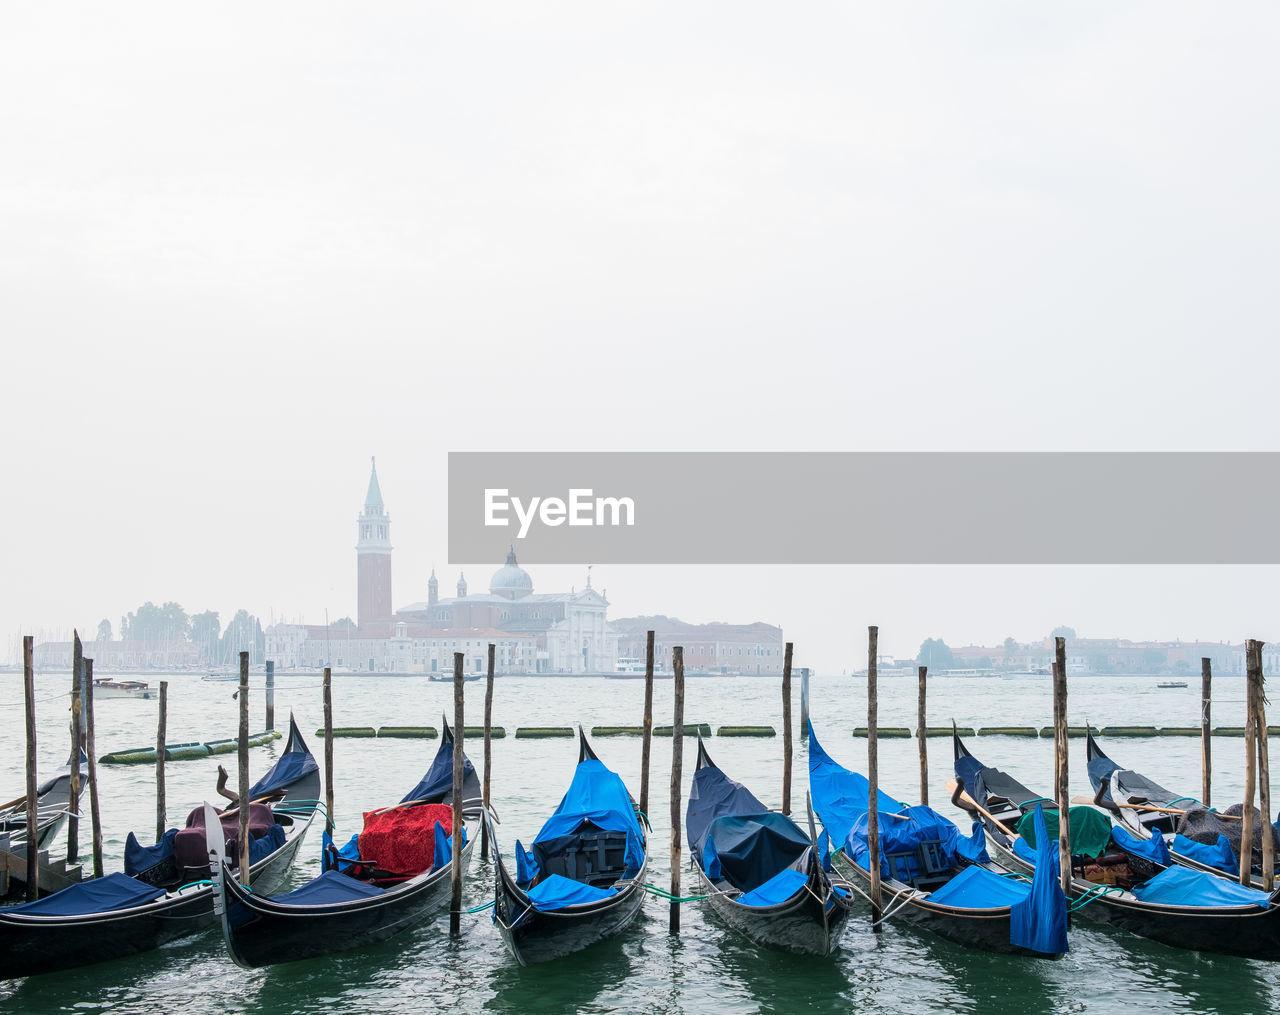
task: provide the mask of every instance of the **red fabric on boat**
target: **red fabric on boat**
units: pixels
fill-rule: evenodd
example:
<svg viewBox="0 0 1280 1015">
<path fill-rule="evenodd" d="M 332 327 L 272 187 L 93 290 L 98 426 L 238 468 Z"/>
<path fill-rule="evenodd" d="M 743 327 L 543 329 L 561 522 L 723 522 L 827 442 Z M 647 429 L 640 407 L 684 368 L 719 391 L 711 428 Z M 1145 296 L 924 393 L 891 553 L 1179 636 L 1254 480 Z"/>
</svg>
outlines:
<svg viewBox="0 0 1280 1015">
<path fill-rule="evenodd" d="M 452 806 L 438 804 L 427 804 L 378 812 L 369 812 L 364 815 L 364 829 L 358 837 L 359 854 L 362 861 L 375 863 L 382 870 L 411 876 L 430 869 L 434 862 L 434 825 L 439 822 L 447 835 L 452 834 Z"/>
</svg>

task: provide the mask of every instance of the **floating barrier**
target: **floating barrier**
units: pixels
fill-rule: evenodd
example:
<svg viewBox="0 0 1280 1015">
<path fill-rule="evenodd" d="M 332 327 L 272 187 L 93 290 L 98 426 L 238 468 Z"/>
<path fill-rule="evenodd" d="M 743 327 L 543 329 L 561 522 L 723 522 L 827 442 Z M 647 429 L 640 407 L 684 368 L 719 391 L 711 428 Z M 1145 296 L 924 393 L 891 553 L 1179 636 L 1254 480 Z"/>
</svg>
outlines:
<svg viewBox="0 0 1280 1015">
<path fill-rule="evenodd" d="M 1086 732 L 1096 735 L 1101 735 L 1099 728 L 1091 726 L 1087 728 L 1082 726 L 1068 726 L 1067 730 L 1068 738 L 1078 738 L 1086 736 Z M 1050 726 L 1040 728 L 1039 737 L 1052 739 L 1055 734 L 1054 727 Z"/>
<path fill-rule="evenodd" d="M 953 728 L 949 727 L 925 727 L 925 734 L 926 738 L 940 737 L 951 737 Z M 967 727 L 957 727 L 955 731 L 958 735 L 963 736 L 972 737 L 976 735 L 975 729 Z"/>
<path fill-rule="evenodd" d="M 878 739 L 897 738 L 911 738 L 912 734 L 911 730 L 906 728 L 888 727 L 878 727 Z M 853 737 L 868 738 L 868 729 L 865 727 L 858 727 L 853 730 Z"/>
<path fill-rule="evenodd" d="M 1161 727 L 1158 732 L 1159 736 L 1199 737 L 1201 735 L 1201 731 L 1199 727 Z"/>
<path fill-rule="evenodd" d="M 199 742 L 167 745 L 165 753 L 166 761 L 185 760 L 209 756 L 212 752 L 207 744 Z M 151 751 L 153 758 L 155 753 Z"/>
<path fill-rule="evenodd" d="M 691 737 L 698 735 L 709 738 L 712 734 L 710 725 L 706 723 L 685 723 L 683 727 L 683 735 Z M 653 731 L 653 737 L 673 737 L 673 726 L 654 726 Z"/>
<path fill-rule="evenodd" d="M 351 738 L 372 738 L 377 736 L 376 730 L 371 727 L 335 727 L 333 730 L 333 735 L 335 739 L 340 737 Z M 317 737 L 323 738 L 325 734 L 324 728 L 320 728 L 315 732 Z"/>
<path fill-rule="evenodd" d="M 194 742 L 166 745 L 165 761 L 192 760 L 218 754 L 235 753 L 238 749 L 238 737 L 206 742 Z M 139 747 L 109 753 L 99 758 L 100 764 L 155 764 L 157 750 L 153 747 Z M 248 746 L 257 747 L 281 738 L 283 734 L 278 731 L 265 731 L 249 735 Z"/>
<path fill-rule="evenodd" d="M 484 733 L 484 726 L 466 726 L 464 729 L 464 739 L 483 739 Z M 506 737 L 506 731 L 504 727 L 496 726 L 490 726 L 490 735 L 491 739 L 500 739 Z"/>
<path fill-rule="evenodd" d="M 639 736 L 643 736 L 644 726 L 597 726 L 592 728 L 591 733 L 592 737 L 602 737 L 632 735 Z"/>
<path fill-rule="evenodd" d="M 1153 737 L 1157 735 L 1157 728 L 1150 726 L 1112 726 L 1103 729 L 1102 735 L 1108 737 Z"/>
<path fill-rule="evenodd" d="M 435 728 L 431 727 L 384 726 L 377 729 L 377 738 L 436 739 L 439 734 Z"/>
<path fill-rule="evenodd" d="M 984 727 L 977 730 L 977 736 L 1004 736 L 1027 737 L 1039 737 L 1039 731 L 1033 727 Z"/>
<path fill-rule="evenodd" d="M 570 727 L 522 727 L 516 729 L 515 735 L 516 739 L 533 739 L 562 737 L 569 738 L 574 737 L 574 730 Z"/>
<path fill-rule="evenodd" d="M 145 763 L 154 764 L 156 760 L 156 749 L 152 747 L 129 749 L 109 753 L 99 758 L 99 764 L 141 764 Z"/>
<path fill-rule="evenodd" d="M 773 726 L 721 726 L 716 730 L 716 735 L 722 737 L 774 737 L 778 734 Z"/>
<path fill-rule="evenodd" d="M 238 740 L 235 738 L 206 742 L 205 745 L 209 749 L 209 753 L 215 755 L 234 753 L 238 750 Z"/>
</svg>

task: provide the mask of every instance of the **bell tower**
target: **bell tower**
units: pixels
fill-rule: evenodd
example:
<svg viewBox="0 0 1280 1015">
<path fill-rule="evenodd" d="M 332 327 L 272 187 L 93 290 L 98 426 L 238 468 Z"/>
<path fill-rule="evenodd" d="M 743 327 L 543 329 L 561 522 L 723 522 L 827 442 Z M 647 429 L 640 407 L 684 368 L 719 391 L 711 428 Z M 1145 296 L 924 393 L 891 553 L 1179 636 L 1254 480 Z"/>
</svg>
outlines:
<svg viewBox="0 0 1280 1015">
<path fill-rule="evenodd" d="M 371 458 L 371 474 L 363 511 L 358 519 L 357 565 L 358 593 L 358 624 L 362 626 L 371 622 L 389 619 L 393 612 L 391 601 L 391 545 L 389 535 L 390 520 L 384 506 L 376 472 L 376 461 Z"/>
</svg>

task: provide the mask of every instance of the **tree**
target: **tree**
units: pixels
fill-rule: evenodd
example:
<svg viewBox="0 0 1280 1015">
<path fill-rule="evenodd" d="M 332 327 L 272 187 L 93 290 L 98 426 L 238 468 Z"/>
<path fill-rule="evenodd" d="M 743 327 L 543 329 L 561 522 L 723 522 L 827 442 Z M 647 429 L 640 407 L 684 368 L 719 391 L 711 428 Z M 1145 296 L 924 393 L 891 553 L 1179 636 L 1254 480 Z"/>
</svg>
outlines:
<svg viewBox="0 0 1280 1015">
<path fill-rule="evenodd" d="M 113 640 L 112 627 L 110 621 L 104 618 L 99 622 L 96 640 L 99 642 L 109 642 Z"/>
<path fill-rule="evenodd" d="M 207 610 L 191 617 L 190 630 L 190 637 L 202 662 L 209 663 L 217 661 L 217 652 L 221 625 L 218 612 Z"/>
<path fill-rule="evenodd" d="M 1067 626 L 1060 626 L 1053 629 L 1049 636 L 1053 638 L 1062 637 L 1069 640 L 1074 640 L 1077 636 L 1075 629 Z"/>
<path fill-rule="evenodd" d="M 177 603 L 170 601 L 159 607 L 149 601 L 121 621 L 121 639 L 132 641 L 155 641 L 169 643 L 186 639 L 190 622 L 185 610 Z"/>
<path fill-rule="evenodd" d="M 260 662 L 265 653 L 265 637 L 262 627 L 256 618 L 243 609 L 236 613 L 223 632 L 221 640 L 221 657 L 224 662 L 236 661 L 240 651 L 249 651 L 251 663 Z"/>
<path fill-rule="evenodd" d="M 953 669 L 954 661 L 952 650 L 940 639 L 927 639 L 922 643 L 917 659 L 918 665 L 925 665 L 932 671 L 940 669 Z"/>
<path fill-rule="evenodd" d="M 1006 654 L 1012 654 L 1018 650 L 1019 644 L 1012 636 L 1005 638 L 1003 645 Z"/>
</svg>

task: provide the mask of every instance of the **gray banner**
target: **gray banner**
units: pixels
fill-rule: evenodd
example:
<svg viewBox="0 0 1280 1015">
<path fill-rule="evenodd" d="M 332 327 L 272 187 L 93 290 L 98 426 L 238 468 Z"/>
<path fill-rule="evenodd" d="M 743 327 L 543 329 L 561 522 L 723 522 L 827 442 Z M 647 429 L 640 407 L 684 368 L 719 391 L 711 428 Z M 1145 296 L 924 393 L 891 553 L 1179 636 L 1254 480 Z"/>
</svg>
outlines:
<svg viewBox="0 0 1280 1015">
<path fill-rule="evenodd" d="M 617 564 L 1280 564 L 1280 453 L 844 453 L 802 452 L 484 453 L 458 452 L 449 454 L 449 555 L 453 563 L 497 559 L 514 543 L 522 564 L 612 563 Z"/>
</svg>

